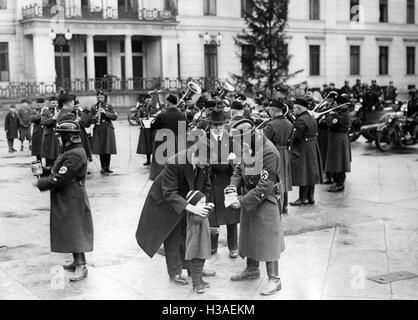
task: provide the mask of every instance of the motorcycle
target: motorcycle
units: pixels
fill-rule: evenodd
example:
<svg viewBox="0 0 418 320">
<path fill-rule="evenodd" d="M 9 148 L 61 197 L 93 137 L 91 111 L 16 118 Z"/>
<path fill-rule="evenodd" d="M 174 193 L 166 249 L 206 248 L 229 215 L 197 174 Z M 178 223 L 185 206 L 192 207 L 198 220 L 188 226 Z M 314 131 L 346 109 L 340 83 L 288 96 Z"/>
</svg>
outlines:
<svg viewBox="0 0 418 320">
<path fill-rule="evenodd" d="M 400 111 L 394 112 L 389 113 L 383 116 L 382 121 L 377 129 L 376 145 L 379 150 L 383 152 L 391 150 L 394 146 L 403 147 L 409 146 L 417 144 L 416 129 L 415 131 L 416 123 L 416 119 L 407 117 L 407 105 L 403 104 Z"/>
<path fill-rule="evenodd" d="M 362 125 L 360 129 L 360 134 L 370 143 L 377 140 L 377 131 L 381 124 L 386 114 L 391 114 L 389 113 L 397 112 L 400 108 L 401 102 L 398 101 L 394 103 L 382 104 L 381 108 L 367 112 L 364 110 L 364 106 L 359 110 L 359 114 L 362 121 Z"/>
</svg>

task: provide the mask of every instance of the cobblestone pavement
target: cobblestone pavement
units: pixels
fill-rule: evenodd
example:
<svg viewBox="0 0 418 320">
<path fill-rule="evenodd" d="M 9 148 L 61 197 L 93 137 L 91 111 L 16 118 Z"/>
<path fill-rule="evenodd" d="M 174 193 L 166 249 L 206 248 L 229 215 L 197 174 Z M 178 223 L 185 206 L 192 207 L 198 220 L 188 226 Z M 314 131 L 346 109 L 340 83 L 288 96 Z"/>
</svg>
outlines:
<svg viewBox="0 0 418 320">
<path fill-rule="evenodd" d="M 261 280 L 233 284 L 229 279 L 231 275 L 245 267 L 244 259 L 231 260 L 226 245 L 226 230 L 222 227 L 220 251 L 207 263 L 207 267 L 217 271 L 217 276 L 209 280 L 213 287 L 199 297 L 188 287 L 178 287 L 168 281 L 164 257 L 158 255 L 150 260 L 136 244 L 135 233 L 141 209 L 151 183 L 148 179 L 148 170 L 141 165 L 146 160 L 135 153 L 139 134 L 138 127 L 129 127 L 125 121 L 115 122 L 119 154 L 111 160 L 116 174 L 109 177 L 100 177 L 97 157 L 91 167 L 93 173 L 87 182 L 95 226 L 95 251 L 87 256 L 89 264 L 89 278 L 81 283 L 71 284 L 66 280 L 67 274 L 57 267 L 70 260 L 70 255 L 52 254 L 49 247 L 49 193 L 41 193 L 33 187 L 29 163 L 33 160 L 26 151 L 8 155 L 4 133 L 0 140 L 0 299 L 214 299 L 218 300 L 239 299 L 418 299 L 418 279 L 382 285 L 369 281 L 365 277 L 399 271 L 418 273 L 418 186 L 418 157 L 416 148 L 384 154 L 362 141 L 353 144 L 353 172 L 349 175 L 345 193 L 335 195 L 327 193 L 326 186 L 318 186 L 316 206 L 290 210 L 289 216 L 284 218 L 286 234 L 286 250 L 280 262 L 283 290 L 270 298 L 260 297 L 260 290 L 267 280 L 263 266 Z M 297 192 L 291 192 L 290 199 L 295 200 Z"/>
</svg>

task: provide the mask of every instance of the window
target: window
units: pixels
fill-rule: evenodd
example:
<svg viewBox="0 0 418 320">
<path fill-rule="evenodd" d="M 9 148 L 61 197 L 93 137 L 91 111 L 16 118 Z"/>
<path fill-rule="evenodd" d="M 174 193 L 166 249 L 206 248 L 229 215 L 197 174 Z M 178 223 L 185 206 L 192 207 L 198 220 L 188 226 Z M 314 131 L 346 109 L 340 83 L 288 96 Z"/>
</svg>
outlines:
<svg viewBox="0 0 418 320">
<path fill-rule="evenodd" d="M 7 0 L 0 0 L 0 9 L 7 9 Z"/>
<path fill-rule="evenodd" d="M 100 53 L 106 53 L 107 51 L 107 41 L 103 40 L 94 40 L 94 51 Z"/>
<path fill-rule="evenodd" d="M 311 45 L 309 49 L 310 51 L 310 75 L 312 76 L 316 76 L 320 75 L 320 46 L 318 45 Z"/>
<path fill-rule="evenodd" d="M 310 0 L 309 3 L 309 19 L 312 20 L 320 20 L 320 0 Z"/>
<path fill-rule="evenodd" d="M 241 17 L 244 17 L 244 13 L 250 13 L 252 10 L 252 2 L 248 0 L 241 0 Z"/>
<path fill-rule="evenodd" d="M 164 3 L 164 10 L 170 11 L 173 15 L 177 16 L 178 14 L 178 0 L 165 0 Z"/>
<path fill-rule="evenodd" d="M 360 75 L 360 46 L 350 46 L 350 75 Z"/>
<path fill-rule="evenodd" d="M 388 0 L 379 0 L 379 8 L 380 16 L 379 21 L 383 23 L 389 22 L 388 21 Z"/>
<path fill-rule="evenodd" d="M 205 45 L 204 47 L 205 73 L 205 77 L 212 78 L 217 78 L 218 76 L 218 61 L 217 46 L 211 45 Z"/>
<path fill-rule="evenodd" d="M 415 24 L 415 0 L 407 0 L 407 23 L 410 24 Z"/>
<path fill-rule="evenodd" d="M 360 9 L 359 4 L 359 0 L 350 0 L 350 21 L 353 22 L 359 22 L 359 11 Z"/>
<path fill-rule="evenodd" d="M 415 47 L 407 47 L 407 74 L 410 75 L 414 75 L 415 73 L 415 63 L 416 51 Z"/>
<path fill-rule="evenodd" d="M 204 0 L 204 15 L 207 15 L 216 16 L 216 0 Z"/>
<path fill-rule="evenodd" d="M 389 53 L 389 47 L 385 46 L 379 48 L 379 74 L 382 75 L 388 75 L 388 71 Z"/>
<path fill-rule="evenodd" d="M 0 81 L 9 81 L 9 56 L 8 43 L 4 43 L 0 42 Z"/>
</svg>

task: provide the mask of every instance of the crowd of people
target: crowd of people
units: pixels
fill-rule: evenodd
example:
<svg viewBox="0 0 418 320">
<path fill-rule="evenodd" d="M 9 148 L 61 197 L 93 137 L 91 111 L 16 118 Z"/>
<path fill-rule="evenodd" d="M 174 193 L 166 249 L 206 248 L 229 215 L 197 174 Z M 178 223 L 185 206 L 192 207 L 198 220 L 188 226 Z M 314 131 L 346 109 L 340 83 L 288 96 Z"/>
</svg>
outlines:
<svg viewBox="0 0 418 320">
<path fill-rule="evenodd" d="M 188 281 L 181 273 L 185 268 L 192 277 L 193 290 L 200 295 L 211 286 L 203 278 L 216 276 L 216 271 L 204 269 L 205 261 L 218 252 L 220 226 L 226 226 L 230 259 L 246 258 L 246 266 L 243 271 L 231 276 L 231 281 L 244 281 L 260 278 L 260 262 L 265 262 L 269 281 L 260 294 L 272 295 L 281 290 L 282 283 L 279 274 L 279 259 L 285 248 L 282 217 L 290 212 L 288 206 L 315 206 L 315 186 L 322 183 L 330 184 L 329 192 L 342 192 L 345 188 L 346 173 L 351 171 L 351 148 L 348 134 L 351 126 L 350 110 L 353 106 L 350 95 L 358 96 L 359 81 L 352 89 L 347 83 L 327 106 L 328 110 L 316 118 L 312 113 L 312 95 L 301 95 L 290 98 L 279 93 L 271 99 L 249 99 L 242 93 L 234 94 L 220 90 L 212 92 L 203 89 L 197 100 L 173 95 L 166 96 L 164 108 L 149 104 L 143 111 L 144 116 L 153 114 L 153 120 L 149 127 L 145 125 L 141 128 L 137 153 L 147 155 L 146 166 L 150 166 L 150 179 L 154 181 L 143 207 L 136 234 L 138 245 L 152 258 L 163 246 L 169 279 L 178 285 L 188 285 Z M 24 139 L 29 140 L 32 154 L 39 160 L 44 159 L 44 175 L 34 184 L 42 191 L 51 190 L 51 251 L 61 253 L 72 253 L 75 261 L 63 268 L 74 273 L 69 281 L 81 281 L 88 276 L 85 253 L 93 250 L 93 224 L 90 206 L 85 187 L 88 164 L 94 154 L 100 156 L 101 174 L 107 175 L 113 172 L 110 168 L 111 156 L 117 153 L 113 122 L 119 118 L 114 107 L 108 103 L 106 93 L 98 91 L 96 104 L 90 108 L 81 108 L 76 97 L 65 93 L 52 97 L 47 101 L 39 98 L 32 110 L 24 100 L 20 112 L 12 105 L 5 121 L 5 125 L 10 152 L 15 152 L 13 141 L 19 129 L 23 148 Z M 160 132 L 171 132 L 174 139 L 169 141 L 171 152 L 165 151 L 165 160 L 161 161 L 158 156 L 169 136 Z M 193 132 L 199 132 L 203 139 L 181 143 L 181 135 L 186 133 L 185 139 Z M 299 198 L 291 202 L 287 193 L 295 187 L 299 188 Z M 334 90 L 332 83 L 323 93 L 325 97 Z M 92 136 L 85 130 L 93 125 Z M 238 142 L 239 149 L 230 142 Z M 378 91 L 372 84 L 371 92 Z"/>
</svg>

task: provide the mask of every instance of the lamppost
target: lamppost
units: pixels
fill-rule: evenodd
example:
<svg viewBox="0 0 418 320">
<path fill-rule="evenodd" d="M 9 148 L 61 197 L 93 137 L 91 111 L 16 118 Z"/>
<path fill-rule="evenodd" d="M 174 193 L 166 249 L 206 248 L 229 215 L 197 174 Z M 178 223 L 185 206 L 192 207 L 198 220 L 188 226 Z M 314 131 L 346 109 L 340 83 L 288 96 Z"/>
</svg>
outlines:
<svg viewBox="0 0 418 320">
<path fill-rule="evenodd" d="M 203 39 L 204 43 L 207 45 L 212 45 L 220 47 L 222 42 L 223 38 L 222 34 L 220 32 L 216 35 L 211 35 L 207 32 L 204 34 L 199 34 L 199 37 Z"/>
<path fill-rule="evenodd" d="M 52 29 L 49 35 L 53 42 L 54 46 L 58 47 L 60 52 L 60 60 L 61 80 L 61 86 L 64 86 L 65 79 L 64 68 L 64 47 L 67 46 L 72 39 L 73 36 L 69 29 L 68 29 L 66 33 L 64 34 L 56 34 Z"/>
</svg>

